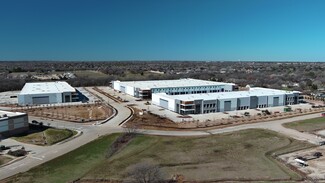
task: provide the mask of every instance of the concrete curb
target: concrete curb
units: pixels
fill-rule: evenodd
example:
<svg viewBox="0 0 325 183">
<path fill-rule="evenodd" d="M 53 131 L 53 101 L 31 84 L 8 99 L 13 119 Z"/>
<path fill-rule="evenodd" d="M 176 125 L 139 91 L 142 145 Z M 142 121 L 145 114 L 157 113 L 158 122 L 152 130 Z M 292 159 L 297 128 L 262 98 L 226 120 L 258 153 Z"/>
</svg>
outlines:
<svg viewBox="0 0 325 183">
<path fill-rule="evenodd" d="M 107 102 L 105 102 L 105 104 L 112 108 L 114 111 L 113 115 L 108 118 L 105 120 L 99 123 L 99 124 L 103 124 L 107 122 L 111 119 L 115 117 L 118 113 L 118 110 Z M 103 94 L 107 92 L 105 92 L 101 90 L 96 87 L 94 87 L 93 90 L 95 90 L 95 91 L 100 93 L 110 99 L 118 103 L 119 103 L 121 102 L 111 96 L 109 95 Z M 124 106 L 131 110 L 131 114 L 124 120 L 120 123 L 119 124 L 120 127 L 122 125 L 131 119 L 134 113 L 134 111 L 131 107 L 127 106 Z M 96 94 L 91 92 L 87 90 L 87 91 L 91 93 L 103 101 L 105 101 L 104 99 Z"/>
<path fill-rule="evenodd" d="M 16 158 L 12 160 L 5 164 L 1 165 L 0 164 L 0 168 L 4 167 L 13 163 L 21 160 L 27 157 L 27 155 L 25 156 Z"/>
<path fill-rule="evenodd" d="M 117 109 L 115 108 L 107 102 L 105 102 L 105 100 L 97 94 L 94 93 L 90 91 L 86 88 L 85 89 L 85 90 L 92 94 L 102 101 L 104 104 L 105 105 L 106 105 L 112 108 L 113 110 L 113 115 L 102 121 L 98 123 L 99 124 L 103 124 L 107 122 L 116 116 L 118 113 Z M 93 88 L 93 90 L 94 90 L 102 94 L 101 92 L 100 92 L 95 89 L 96 87 Z M 98 122 L 94 123 L 95 124 L 97 124 L 97 123 Z M 107 97 L 106 94 L 105 96 Z"/>
<path fill-rule="evenodd" d="M 127 118 L 120 123 L 119 122 L 119 126 L 121 126 L 125 124 L 127 122 L 133 117 L 134 113 L 134 111 L 132 107 L 126 106 L 124 106 L 131 110 L 131 114 L 127 117 L 129 118 Z"/>
<path fill-rule="evenodd" d="M 118 112 L 116 108 L 115 108 L 111 105 L 107 103 L 104 104 L 107 105 L 113 109 L 113 115 L 104 120 L 100 122 L 99 123 L 99 124 L 103 124 L 114 118 L 116 115 L 117 117 Z"/>
<path fill-rule="evenodd" d="M 75 131 L 79 132 L 77 134 L 62 141 L 52 145 L 52 146 L 55 145 L 60 145 L 67 142 L 72 140 L 82 135 L 84 133 L 82 131 L 76 130 Z M 70 128 L 69 130 L 71 130 Z"/>
</svg>

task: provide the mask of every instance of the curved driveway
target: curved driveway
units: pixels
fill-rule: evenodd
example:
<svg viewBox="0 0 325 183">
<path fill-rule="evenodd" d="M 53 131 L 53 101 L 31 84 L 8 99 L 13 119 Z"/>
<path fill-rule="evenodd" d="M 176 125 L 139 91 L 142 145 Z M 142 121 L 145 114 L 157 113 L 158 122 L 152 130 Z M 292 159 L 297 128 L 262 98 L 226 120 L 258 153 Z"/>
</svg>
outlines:
<svg viewBox="0 0 325 183">
<path fill-rule="evenodd" d="M 83 135 L 79 136 L 79 137 L 64 143 L 45 147 L 35 146 L 33 147 L 34 151 L 30 153 L 27 157 L 4 167 L 0 168 L 0 179 L 3 179 L 21 172 L 29 171 L 29 169 L 69 152 L 81 146 L 94 140 L 100 136 L 124 131 L 125 130 L 117 125 L 123 121 L 131 115 L 131 111 L 126 107 L 93 90 L 89 86 L 88 90 L 101 97 L 105 101 L 115 108 L 118 112 L 116 116 L 105 123 L 101 125 L 85 125 L 55 120 L 56 121 L 49 120 L 45 120 L 43 124 L 51 123 L 51 125 L 57 127 L 75 129 L 83 132 Z M 155 135 L 176 136 L 196 136 L 216 134 L 254 128 L 259 128 L 273 130 L 299 140 L 304 140 L 316 144 L 321 140 L 314 135 L 306 133 L 302 133 L 295 130 L 285 128 L 281 125 L 284 123 L 313 118 L 318 117 L 320 114 L 313 114 L 285 119 L 259 123 L 247 124 L 219 129 L 200 131 L 170 131 L 148 130 L 138 130 L 139 133 Z M 30 147 L 26 145 L 26 150 Z M 34 119 L 32 116 L 30 119 Z"/>
</svg>

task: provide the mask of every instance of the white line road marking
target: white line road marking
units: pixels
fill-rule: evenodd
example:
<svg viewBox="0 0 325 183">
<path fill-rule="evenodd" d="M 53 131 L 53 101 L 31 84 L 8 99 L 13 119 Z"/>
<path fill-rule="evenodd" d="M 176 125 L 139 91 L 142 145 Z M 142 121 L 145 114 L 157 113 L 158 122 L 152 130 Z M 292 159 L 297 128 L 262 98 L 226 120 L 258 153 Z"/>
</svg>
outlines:
<svg viewBox="0 0 325 183">
<path fill-rule="evenodd" d="M 38 157 L 32 156 L 30 157 L 32 158 L 40 160 L 44 160 L 43 159 Z M 43 157 L 43 156 L 42 155 L 42 157 Z"/>
</svg>

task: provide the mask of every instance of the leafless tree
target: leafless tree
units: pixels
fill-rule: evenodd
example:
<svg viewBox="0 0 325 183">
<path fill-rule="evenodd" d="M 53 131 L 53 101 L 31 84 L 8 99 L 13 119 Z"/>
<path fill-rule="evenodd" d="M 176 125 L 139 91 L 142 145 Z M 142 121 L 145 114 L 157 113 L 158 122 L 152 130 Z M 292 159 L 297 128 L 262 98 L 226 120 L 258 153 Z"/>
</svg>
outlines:
<svg viewBox="0 0 325 183">
<path fill-rule="evenodd" d="M 129 125 L 125 128 L 124 129 L 125 133 L 134 135 L 137 134 L 138 130 L 138 127 L 135 125 Z"/>
<path fill-rule="evenodd" d="M 147 162 L 140 162 L 128 168 L 127 172 L 128 180 L 124 181 L 126 182 L 137 183 L 160 183 L 164 182 L 163 179 L 162 173 L 160 167 L 157 165 L 152 164 Z"/>
</svg>

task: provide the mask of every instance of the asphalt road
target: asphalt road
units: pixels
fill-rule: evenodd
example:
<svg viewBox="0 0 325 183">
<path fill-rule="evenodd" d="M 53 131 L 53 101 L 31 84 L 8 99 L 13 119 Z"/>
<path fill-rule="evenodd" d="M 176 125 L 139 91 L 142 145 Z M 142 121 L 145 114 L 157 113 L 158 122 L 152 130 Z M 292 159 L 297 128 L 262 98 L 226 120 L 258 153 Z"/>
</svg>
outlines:
<svg viewBox="0 0 325 183">
<path fill-rule="evenodd" d="M 42 119 L 42 120 L 45 125 L 49 123 L 54 127 L 74 129 L 83 132 L 82 135 L 74 139 L 61 144 L 43 147 L 39 146 L 36 147 L 32 145 L 25 145 L 26 150 L 32 150 L 27 157 L 21 160 L 0 168 L 0 180 L 9 177 L 18 173 L 27 171 L 32 168 L 73 150 L 81 146 L 94 140 L 100 136 L 125 131 L 125 130 L 117 125 L 119 124 L 130 116 L 131 112 L 128 108 L 91 89 L 92 88 L 86 88 L 91 92 L 95 93 L 115 108 L 116 108 L 118 112 L 116 116 L 108 121 L 108 122 L 101 125 L 85 125 L 56 120 Z M 319 139 L 314 135 L 306 133 L 302 133 L 295 130 L 284 128 L 281 124 L 295 121 L 314 118 L 319 116 L 319 113 L 291 118 L 251 124 L 247 124 L 219 129 L 200 131 L 170 131 L 148 130 L 138 130 L 138 133 L 169 136 L 198 136 L 216 134 L 241 130 L 255 128 L 259 128 L 273 130 L 299 140 L 305 140 L 315 144 L 324 139 Z M 22 144 L 9 139 L 3 143 L 9 143 Z M 30 117 L 30 121 L 34 119 L 39 120 L 38 118 Z"/>
</svg>

